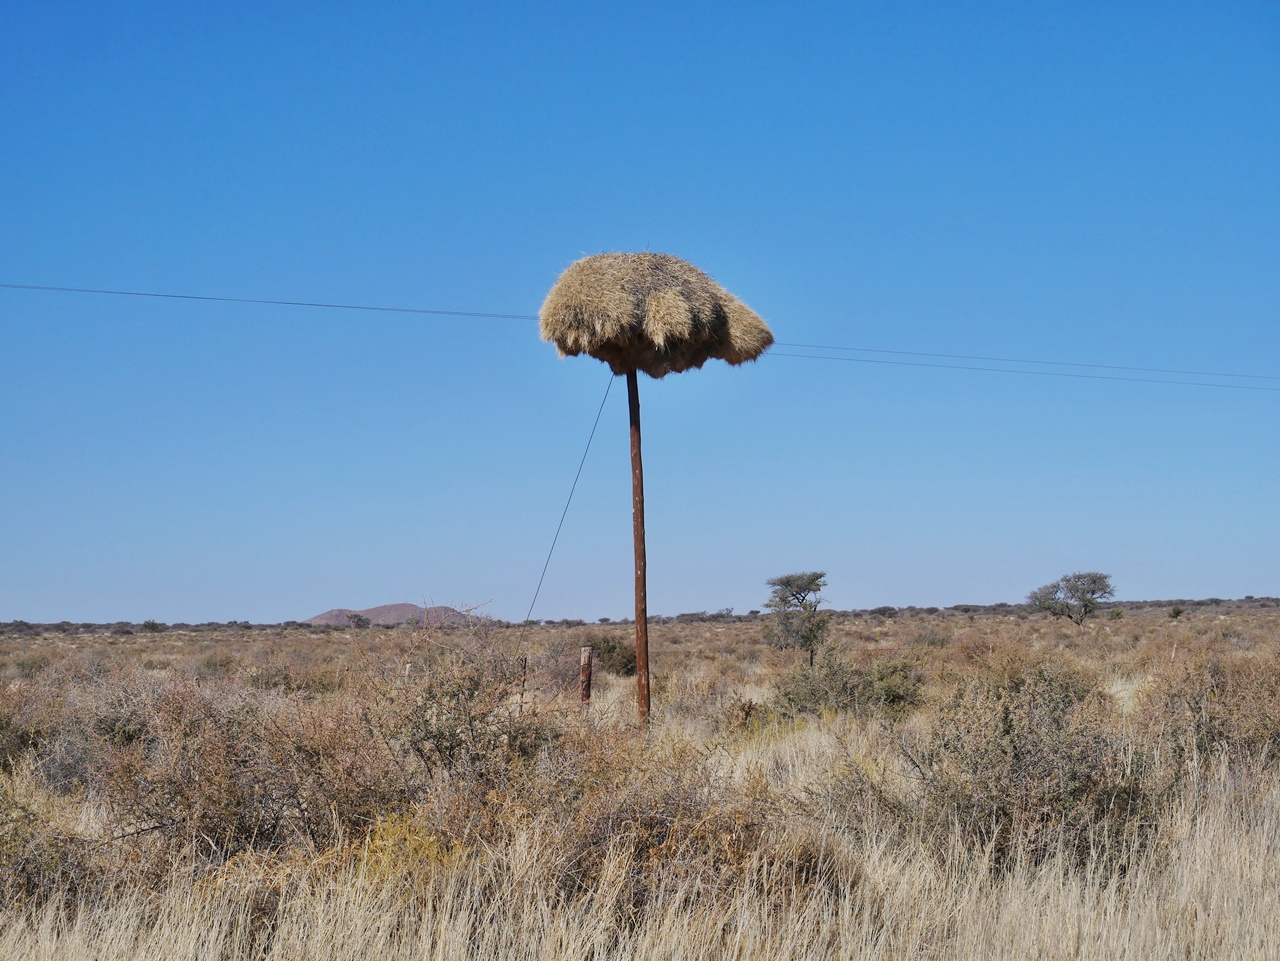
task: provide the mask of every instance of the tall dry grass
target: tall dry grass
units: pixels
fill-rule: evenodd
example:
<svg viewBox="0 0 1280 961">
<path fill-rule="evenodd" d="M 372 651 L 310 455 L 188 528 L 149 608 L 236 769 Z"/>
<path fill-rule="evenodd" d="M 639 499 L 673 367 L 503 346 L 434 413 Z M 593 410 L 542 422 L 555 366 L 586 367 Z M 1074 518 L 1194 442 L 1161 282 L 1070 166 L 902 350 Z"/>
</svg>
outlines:
<svg viewBox="0 0 1280 961">
<path fill-rule="evenodd" d="M 1148 851 L 1122 876 L 1063 857 L 1021 864 L 1001 873 L 957 845 L 954 857 L 937 858 L 934 850 L 877 828 L 852 837 L 827 835 L 829 875 L 821 884 L 804 884 L 785 862 L 754 858 L 734 888 L 710 896 L 696 876 L 664 889 L 638 914 L 619 909 L 636 866 L 624 852 L 609 853 L 589 894 L 566 899 L 553 882 L 558 843 L 541 830 L 522 830 L 505 846 L 455 864 L 386 862 L 375 849 L 340 865 L 243 862 L 214 878 L 174 880 L 154 895 L 135 891 L 88 905 L 50 904 L 10 920 L 0 937 L 0 957 L 99 961 L 199 959 L 493 958 L 497 959 L 666 958 L 808 959 L 813 958 L 1269 958 L 1280 941 L 1280 898 L 1274 870 L 1280 853 L 1280 786 L 1221 773 L 1207 786 L 1214 800 L 1200 805 L 1182 804 L 1168 818 L 1160 849 Z M 815 843 L 808 828 L 791 838 L 802 850 Z M 263 890 L 279 892 L 264 915 Z"/>
<path fill-rule="evenodd" d="M 9 958 L 720 958 L 1270 958 L 1280 940 L 1280 768 L 1280 617 L 1256 611 L 1238 615 L 1130 616 L 1081 631 L 1034 619 L 932 615 L 842 618 L 834 647 L 813 671 L 760 643 L 758 623 L 711 621 L 656 626 L 657 722 L 643 743 L 632 730 L 630 680 L 600 676 L 592 714 L 583 718 L 574 699 L 577 645 L 611 627 L 542 628 L 522 633 L 484 623 L 430 634 L 366 631 L 335 638 L 295 632 L 181 637 L 0 639 L 0 957 Z"/>
</svg>

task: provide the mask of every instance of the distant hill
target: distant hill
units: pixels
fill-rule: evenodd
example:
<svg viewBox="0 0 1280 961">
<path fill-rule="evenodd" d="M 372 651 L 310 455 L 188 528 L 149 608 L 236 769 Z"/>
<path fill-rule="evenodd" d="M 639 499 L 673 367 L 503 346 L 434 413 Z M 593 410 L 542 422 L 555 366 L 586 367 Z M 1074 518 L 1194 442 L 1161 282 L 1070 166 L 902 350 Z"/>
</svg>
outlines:
<svg viewBox="0 0 1280 961">
<path fill-rule="evenodd" d="M 383 605 L 362 610 L 340 608 L 330 610 L 310 618 L 302 623 L 314 625 L 347 626 L 350 622 L 350 614 L 363 615 L 375 626 L 396 626 L 417 620 L 428 626 L 438 626 L 464 617 L 455 609 L 445 606 L 424 607 L 409 603 Z"/>
</svg>

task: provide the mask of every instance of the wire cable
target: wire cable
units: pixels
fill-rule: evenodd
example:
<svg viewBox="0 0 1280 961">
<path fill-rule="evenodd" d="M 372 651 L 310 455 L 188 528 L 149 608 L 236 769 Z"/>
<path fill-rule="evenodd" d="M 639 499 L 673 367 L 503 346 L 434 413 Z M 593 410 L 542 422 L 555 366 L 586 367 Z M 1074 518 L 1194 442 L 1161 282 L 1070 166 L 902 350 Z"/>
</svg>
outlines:
<svg viewBox="0 0 1280 961">
<path fill-rule="evenodd" d="M 568 496 L 544 563 L 539 580 L 524 620 L 526 624 L 530 618 L 544 582 L 547 571 L 577 486 L 612 385 L 615 376 L 611 374 L 589 435 Z"/>
<path fill-rule="evenodd" d="M 1137 383 L 1203 387 L 1280 393 L 1280 387 L 1271 387 L 1256 385 L 1229 384 L 1176 380 L 1128 377 L 1112 375 L 1092 374 L 1000 368 L 904 361 L 808 354 L 799 354 L 771 351 L 765 356 L 812 359 L 838 362 L 945 369 L 1066 378 L 1114 381 Z"/>
<path fill-rule="evenodd" d="M 293 300 L 278 300 L 238 297 L 5 283 L 0 283 L 0 289 L 103 295 L 241 304 L 363 311 L 480 319 L 537 321 L 538 315 Z M 774 346 L 793 349 L 885 354 L 891 355 L 1087 369 L 1273 381 L 1280 381 L 1280 376 L 1029 359 L 828 345 L 779 342 Z M 886 365 L 965 370 L 1156 384 L 1251 390 L 1273 392 L 1279 388 L 1234 384 L 1228 384 L 1062 372 L 884 360 L 789 353 L 770 351 L 771 356 L 845 361 Z"/>
<path fill-rule="evenodd" d="M 219 296 L 49 286 L 0 283 L 0 288 L 50 292 L 76 293 L 244 304 L 349 310 L 491 319 L 538 320 L 535 315 L 511 314 L 484 312 L 336 303 L 274 300 Z"/>
<path fill-rule="evenodd" d="M 1280 380 L 1280 376 L 1225 373 L 1220 372 L 1097 364 L 1037 360 L 897 350 L 777 342 L 777 346 L 791 348 L 887 354 L 903 356 L 932 357 L 959 360 L 968 360 L 1001 363 L 1013 363 L 1138 372 L 1269 380 Z"/>
</svg>

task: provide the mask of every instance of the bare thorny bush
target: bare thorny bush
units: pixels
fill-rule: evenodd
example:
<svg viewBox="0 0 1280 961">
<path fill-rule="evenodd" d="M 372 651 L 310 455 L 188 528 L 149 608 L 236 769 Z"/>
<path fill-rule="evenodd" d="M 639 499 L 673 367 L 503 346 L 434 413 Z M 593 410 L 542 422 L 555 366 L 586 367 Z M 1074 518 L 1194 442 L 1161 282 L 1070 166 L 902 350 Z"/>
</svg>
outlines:
<svg viewBox="0 0 1280 961">
<path fill-rule="evenodd" d="M 114 822 L 132 833 L 157 832 L 172 845 L 193 844 L 218 860 L 250 848 L 276 849 L 298 843 L 317 851 L 366 830 L 380 818 L 422 800 L 442 778 L 497 786 L 508 766 L 529 758 L 554 730 L 534 706 L 520 701 L 521 664 L 490 652 L 461 646 L 433 652 L 430 664 L 408 671 L 366 670 L 341 696 L 316 699 L 293 693 L 263 697 L 227 684 L 179 678 L 160 686 L 135 708 L 140 718 L 125 744 L 104 743 L 94 778 Z"/>
<path fill-rule="evenodd" d="M 71 675 L 48 678 L 40 691 L 8 692 L 0 709 L 0 741 L 8 767 L 23 755 L 32 759 L 34 776 L 61 795 L 79 797 L 96 810 L 100 825 L 98 844 L 128 844 L 138 873 L 162 874 L 177 858 L 213 866 L 248 850 L 278 851 L 298 847 L 314 852 L 363 836 L 380 818 L 406 810 L 451 779 L 498 786 L 509 766 L 528 759 L 553 736 L 554 725 L 536 705 L 520 697 L 525 662 L 489 651 L 465 636 L 456 643 L 432 645 L 428 658 L 403 656 L 365 664 L 340 694 L 318 697 L 292 686 L 266 691 L 239 678 L 173 673 L 162 677 L 127 667 L 97 679 Z M 3 849 L 31 847 L 31 814 L 10 799 L 5 803 Z M 28 865 L 41 861 L 22 854 L 17 860 Z M 7 876 L 16 882 L 31 871 Z"/>
<path fill-rule="evenodd" d="M 167 667 L 47 665 L 0 687 L 0 855 L 3 895 L 34 900 L 163 881 L 177 866 L 194 878 L 225 871 L 249 856 L 280 861 L 376 857 L 409 873 L 466 865 L 539 838 L 544 884 L 567 900 L 596 895 L 607 880 L 617 912 L 633 916 L 654 896 L 676 890 L 714 894 L 747 882 L 768 864 L 785 866 L 795 885 L 849 885 L 858 872 L 843 861 L 837 839 L 875 828 L 948 858 L 967 850 L 996 868 L 1055 857 L 1123 869 L 1159 833 L 1162 813 L 1187 777 L 1210 762 L 1270 766 L 1280 745 L 1280 678 L 1274 660 L 1230 638 L 1205 635 L 1171 659 L 1160 636 L 1104 642 L 1091 653 L 1074 634 L 1069 647 L 1045 645 L 1010 628 L 899 626 L 862 632 L 811 668 L 779 664 L 770 702 L 753 705 L 708 683 L 704 699 L 689 703 L 702 684 L 670 685 L 686 703 L 663 706 L 647 743 L 623 720 L 583 717 L 564 689 L 573 679 L 561 664 L 578 635 L 531 644 L 495 635 L 482 623 L 462 631 L 388 635 L 339 663 L 242 653 Z M 794 783 L 754 759 L 780 738 L 797 738 L 836 719 L 860 731 L 860 747 L 835 755 L 813 783 Z M 1107 685 L 1128 673 L 1146 678 L 1127 714 Z"/>
<path fill-rule="evenodd" d="M 964 850 L 998 869 L 1056 859 L 1121 871 L 1158 840 L 1163 817 L 1186 784 L 1223 763 L 1253 772 L 1273 766 L 1280 746 L 1280 670 L 1273 654 L 1237 644 L 1225 651 L 1206 642 L 1188 655 L 1157 656 L 1135 637 L 1131 662 L 1107 669 L 1079 650 L 1037 647 L 998 636 L 972 637 L 957 644 L 933 630 L 872 659 L 830 656 L 808 669 L 797 667 L 780 677 L 773 707 L 784 717 L 837 712 L 869 719 L 891 760 L 874 761 L 846 749 L 818 795 L 823 814 L 856 831 L 866 822 L 924 836 L 942 859 Z M 1129 712 L 1109 691 L 1109 683 L 1136 669 L 1147 675 Z"/>
</svg>

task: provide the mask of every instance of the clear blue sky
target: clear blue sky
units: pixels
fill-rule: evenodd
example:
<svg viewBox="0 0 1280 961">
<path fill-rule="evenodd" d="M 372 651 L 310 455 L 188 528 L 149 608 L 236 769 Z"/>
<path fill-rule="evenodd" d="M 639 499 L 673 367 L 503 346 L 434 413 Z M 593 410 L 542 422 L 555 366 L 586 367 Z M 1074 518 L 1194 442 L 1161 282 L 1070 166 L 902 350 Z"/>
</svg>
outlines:
<svg viewBox="0 0 1280 961">
<path fill-rule="evenodd" d="M 232 4 L 7 4 L 0 19 L 0 282 L 532 314 L 562 269 L 582 254 L 650 248 L 691 259 L 754 307 L 781 342 L 1280 376 L 1280 8 L 1265 2 L 1077 4 Z M 497 617 L 523 618 L 608 376 L 597 361 L 558 359 L 531 323 L 0 290 L 0 620 L 280 620 L 398 601 L 480 604 Z M 756 364 L 643 381 L 652 612 L 760 608 L 768 576 L 824 568 L 835 607 L 1010 601 L 1073 569 L 1110 571 L 1124 599 L 1280 594 L 1280 393 L 781 357 L 782 347 Z M 625 391 L 614 386 L 534 617 L 627 617 L 632 603 Z M 980 362 L 850 352 L 846 357 L 981 366 Z M 1280 381 L 1111 373 L 1279 388 Z"/>
</svg>

